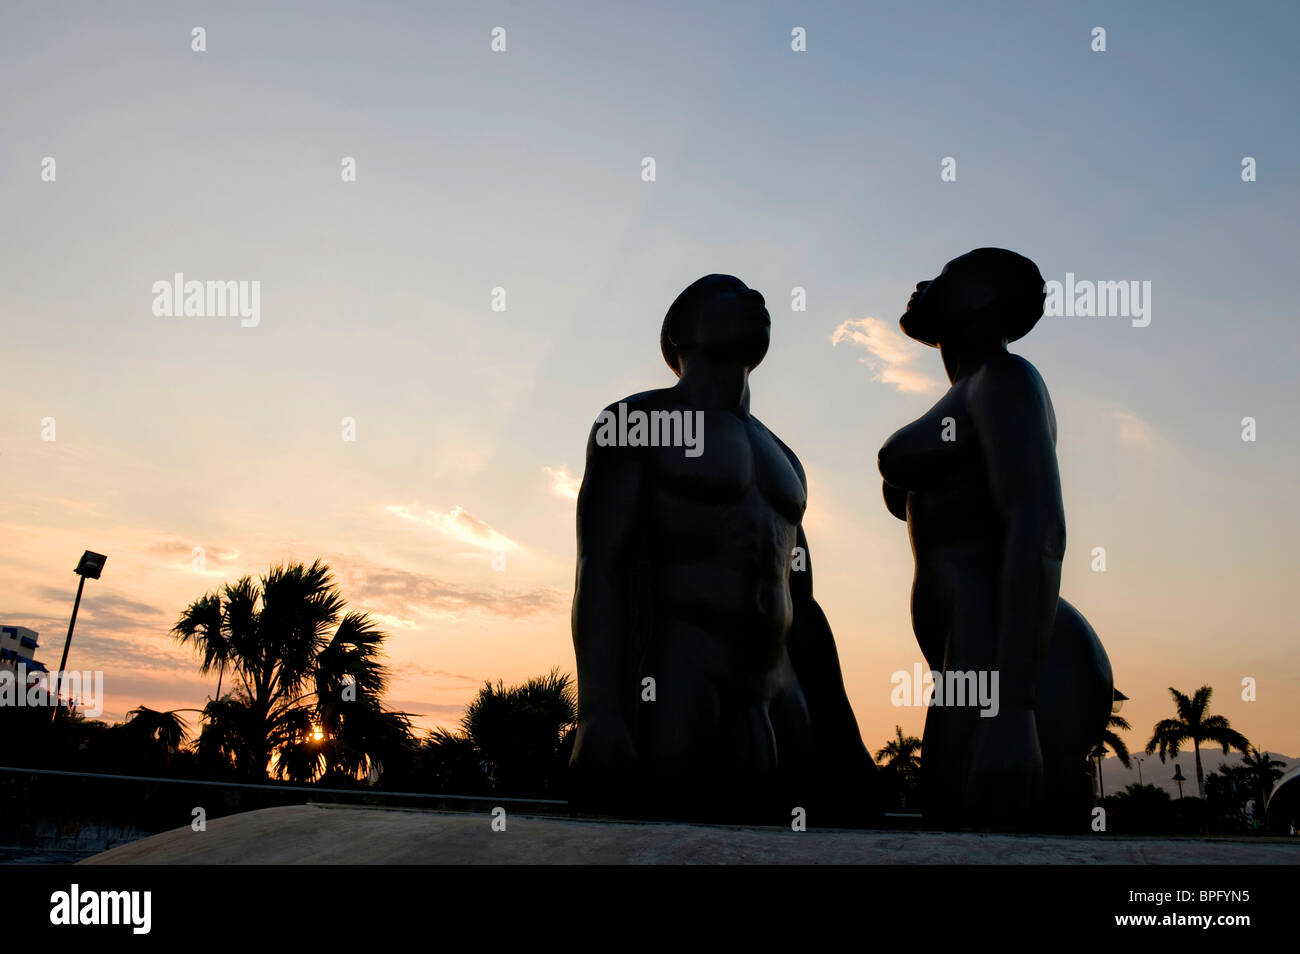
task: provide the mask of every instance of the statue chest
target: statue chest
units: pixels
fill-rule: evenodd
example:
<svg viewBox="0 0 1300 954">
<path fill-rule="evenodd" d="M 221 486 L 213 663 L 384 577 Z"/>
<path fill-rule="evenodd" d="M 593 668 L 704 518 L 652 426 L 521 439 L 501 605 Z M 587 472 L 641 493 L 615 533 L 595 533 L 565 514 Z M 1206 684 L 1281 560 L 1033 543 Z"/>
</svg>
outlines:
<svg viewBox="0 0 1300 954">
<path fill-rule="evenodd" d="M 654 479 L 657 489 L 679 499 L 684 498 L 700 505 L 732 505 L 747 501 L 754 509 L 774 511 L 791 524 L 799 524 L 806 506 L 806 491 L 802 480 L 782 448 L 761 425 L 725 412 L 701 412 L 698 456 L 688 456 L 681 448 L 661 447 L 652 449 Z"/>
</svg>

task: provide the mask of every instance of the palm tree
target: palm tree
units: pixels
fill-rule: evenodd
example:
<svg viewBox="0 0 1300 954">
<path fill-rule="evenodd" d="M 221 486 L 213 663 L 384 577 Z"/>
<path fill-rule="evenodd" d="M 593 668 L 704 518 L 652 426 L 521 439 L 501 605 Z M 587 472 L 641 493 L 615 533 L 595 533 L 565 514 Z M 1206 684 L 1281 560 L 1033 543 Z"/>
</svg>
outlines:
<svg viewBox="0 0 1300 954">
<path fill-rule="evenodd" d="M 1242 765 L 1232 766 L 1223 764 L 1217 772 L 1209 772 L 1206 777 L 1206 803 L 1210 810 L 1209 814 L 1221 822 L 1226 821 L 1235 826 L 1245 822 L 1245 806 L 1253 790 L 1251 772 Z"/>
<path fill-rule="evenodd" d="M 427 786 L 440 793 L 485 794 L 491 789 L 491 779 L 482 754 L 475 745 L 473 739 L 464 732 L 439 728 L 430 732 L 421 743 L 418 755 L 418 762 L 421 779 Z"/>
<path fill-rule="evenodd" d="M 1125 742 L 1113 730 L 1118 729 L 1126 731 L 1131 730 L 1131 726 L 1126 719 L 1112 712 L 1109 718 L 1101 739 L 1089 754 L 1095 767 L 1099 797 L 1104 797 L 1102 777 L 1102 763 L 1108 747 L 1126 769 L 1131 768 L 1131 758 Z"/>
<path fill-rule="evenodd" d="M 183 644 L 192 642 L 201 655 L 200 675 L 208 675 L 214 666 L 218 669 L 218 679 L 215 699 L 220 699 L 225 667 L 232 657 L 233 651 L 227 632 L 223 626 L 223 611 L 220 597 L 216 594 L 209 594 L 192 603 L 171 632 Z"/>
<path fill-rule="evenodd" d="M 1256 803 L 1256 818 L 1262 818 L 1265 810 L 1265 806 L 1274 784 L 1284 773 L 1286 763 L 1272 758 L 1267 752 L 1261 752 L 1258 748 L 1252 747 L 1243 757 L 1242 766 L 1245 772 Z"/>
<path fill-rule="evenodd" d="M 553 794 L 563 783 L 566 760 L 563 750 L 572 743 L 572 733 L 577 717 L 576 695 L 570 676 L 553 669 L 548 675 L 533 678 L 520 685 L 507 687 L 499 680 L 496 685 L 487 682 L 469 705 L 461 722 L 461 728 L 488 764 L 499 791 L 517 796 Z"/>
<path fill-rule="evenodd" d="M 1200 743 L 1209 742 L 1221 745 L 1225 755 L 1234 747 L 1245 753 L 1250 743 L 1243 735 L 1232 729 L 1227 719 L 1219 715 L 1206 715 L 1213 689 L 1207 685 L 1200 688 L 1190 697 L 1171 687 L 1170 691 L 1176 705 L 1177 717 L 1160 721 L 1154 728 L 1152 737 L 1146 747 L 1147 755 L 1157 751 L 1163 763 L 1168 755 L 1177 756 L 1183 742 L 1190 740 L 1194 748 L 1199 797 L 1204 802 L 1206 795 L 1204 775 L 1200 753 Z"/>
<path fill-rule="evenodd" d="M 386 711 L 377 706 L 327 699 L 327 702 L 312 709 L 299 709 L 292 719 L 286 720 L 286 741 L 277 754 L 275 774 L 296 782 L 327 781 L 333 784 L 343 784 L 364 777 L 375 783 L 388 765 L 402 766 L 414 758 L 416 745 L 409 714 Z"/>
<path fill-rule="evenodd" d="M 896 736 L 875 753 L 876 762 L 885 760 L 883 768 L 890 773 L 897 784 L 900 808 L 905 806 L 908 796 L 920 774 L 922 739 L 904 735 L 900 725 L 896 725 Z"/>
<path fill-rule="evenodd" d="M 229 671 L 236 683 L 233 693 L 210 700 L 203 713 L 204 726 L 197 744 L 200 756 L 209 756 L 249 777 L 265 776 L 274 758 L 278 775 L 300 780 L 329 775 L 353 778 L 382 771 L 381 752 L 396 740 L 411 741 L 409 718 L 383 709 L 379 699 L 387 683 L 387 670 L 379 661 L 384 634 L 362 613 L 343 613 L 344 603 L 327 566 L 317 559 L 309 568 L 301 563 L 277 566 L 256 581 L 247 576 L 190 604 L 172 630 L 175 638 L 200 653 L 200 673 Z"/>
<path fill-rule="evenodd" d="M 144 705 L 129 711 L 127 721 L 107 728 L 102 740 L 106 745 L 103 753 L 117 772 L 140 771 L 144 772 L 161 771 L 168 767 L 187 740 L 189 730 L 178 711 L 156 711 Z"/>
<path fill-rule="evenodd" d="M 188 736 L 188 727 L 176 711 L 159 712 L 142 705 L 128 712 L 128 719 L 123 728 L 150 742 L 155 742 L 162 752 L 169 755 L 178 751 Z"/>
<path fill-rule="evenodd" d="M 920 756 L 922 741 L 919 737 L 904 736 L 900 725 L 896 725 L 896 736 L 875 754 L 876 761 L 889 760 L 883 765 L 887 769 L 906 775 L 914 775 L 920 771 Z"/>
</svg>

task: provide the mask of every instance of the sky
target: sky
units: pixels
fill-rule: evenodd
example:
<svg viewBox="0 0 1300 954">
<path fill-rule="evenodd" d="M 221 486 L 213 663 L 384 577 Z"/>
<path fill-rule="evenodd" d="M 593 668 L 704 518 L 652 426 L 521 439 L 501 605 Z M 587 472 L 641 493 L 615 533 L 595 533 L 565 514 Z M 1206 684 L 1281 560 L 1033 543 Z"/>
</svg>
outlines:
<svg viewBox="0 0 1300 954">
<path fill-rule="evenodd" d="M 942 395 L 939 354 L 899 335 L 896 321 L 915 283 L 974 246 L 1006 246 L 1034 258 L 1047 280 L 1150 281 L 1150 319 L 1046 317 L 1014 347 L 1044 375 L 1056 409 L 1068 542 L 1061 593 L 1091 620 L 1109 654 L 1137 749 L 1173 710 L 1168 688 L 1215 687 L 1213 708 L 1264 749 L 1300 756 L 1300 667 L 1295 648 L 1297 436 L 1297 75 L 1293 47 L 1300 11 L 1293 3 L 812 3 L 17 3 L 0 13 L 0 295 L 6 393 L 0 414 L 0 623 L 38 629 L 44 662 L 58 663 L 83 548 L 109 555 L 102 579 L 87 583 L 69 668 L 104 670 L 109 720 L 135 707 L 199 708 L 216 687 L 167 633 L 190 600 L 283 560 L 327 560 L 352 608 L 370 613 L 388 632 L 389 705 L 419 715 L 420 726 L 453 725 L 481 683 L 575 669 L 569 626 L 575 551 L 574 500 L 590 424 L 607 403 L 674 381 L 657 348 L 662 315 L 680 289 L 707 272 L 732 273 L 765 294 L 773 320 L 771 352 L 752 378 L 752 412 L 797 452 L 810 478 L 807 530 L 817 595 L 835 634 L 850 698 L 869 748 L 923 728 L 924 709 L 891 705 L 891 675 L 921 661 L 907 614 L 913 563 L 904 525 L 885 512 L 874 458 L 881 443 Z M 153 286 L 180 271 L 187 279 L 260 282 L 259 319 L 155 315 Z"/>
</svg>

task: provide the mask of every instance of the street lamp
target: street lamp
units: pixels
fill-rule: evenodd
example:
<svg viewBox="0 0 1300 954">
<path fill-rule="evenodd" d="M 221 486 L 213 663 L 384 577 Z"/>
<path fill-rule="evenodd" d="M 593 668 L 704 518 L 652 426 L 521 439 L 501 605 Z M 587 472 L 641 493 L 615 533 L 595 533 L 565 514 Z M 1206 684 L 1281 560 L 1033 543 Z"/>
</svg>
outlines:
<svg viewBox="0 0 1300 954">
<path fill-rule="evenodd" d="M 1134 756 L 1134 760 L 1138 763 L 1139 780 L 1139 784 L 1141 787 L 1143 783 L 1142 778 L 1142 764 L 1144 760 L 1144 756 Z"/>
<path fill-rule="evenodd" d="M 62 674 L 66 668 L 72 635 L 86 578 L 99 579 L 107 556 L 86 549 L 74 571 L 80 578 L 60 664 L 55 676 L 54 704 L 52 712 L 52 721 L 57 716 Z"/>
<path fill-rule="evenodd" d="M 1112 714 L 1118 714 L 1121 710 L 1124 702 L 1129 698 L 1117 689 L 1114 689 L 1111 710 Z"/>
<path fill-rule="evenodd" d="M 1180 764 L 1176 764 L 1176 770 L 1173 776 L 1173 780 L 1177 782 L 1179 787 L 1180 799 L 1183 799 L 1183 790 L 1182 788 L 1183 782 L 1187 781 L 1186 777 L 1183 775 Z"/>
</svg>

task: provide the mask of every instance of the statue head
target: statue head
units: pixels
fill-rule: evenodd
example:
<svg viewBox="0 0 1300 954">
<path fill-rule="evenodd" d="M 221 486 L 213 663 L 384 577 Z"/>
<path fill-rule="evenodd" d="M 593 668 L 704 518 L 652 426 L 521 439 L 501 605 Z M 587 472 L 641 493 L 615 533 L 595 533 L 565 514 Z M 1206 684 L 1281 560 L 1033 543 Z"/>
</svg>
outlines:
<svg viewBox="0 0 1300 954">
<path fill-rule="evenodd" d="M 681 375 L 683 356 L 696 352 L 717 364 L 742 366 L 750 371 L 759 364 L 767 352 L 770 341 L 770 318 L 762 295 L 731 275 L 711 274 L 698 279 L 679 294 L 666 313 L 661 330 L 661 350 L 666 361 L 676 374 Z"/>
<path fill-rule="evenodd" d="M 1019 254 L 1001 248 L 979 248 L 950 261 L 934 280 L 919 282 L 900 321 L 901 330 L 909 337 L 935 348 L 943 344 L 984 343 L 1017 340 L 1029 332 L 1042 314 L 1045 295 L 1043 277 L 1034 262 Z"/>
</svg>

